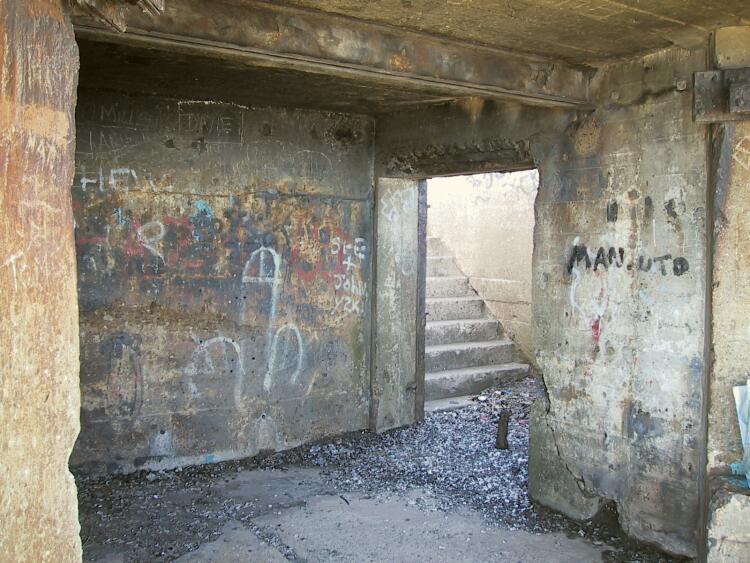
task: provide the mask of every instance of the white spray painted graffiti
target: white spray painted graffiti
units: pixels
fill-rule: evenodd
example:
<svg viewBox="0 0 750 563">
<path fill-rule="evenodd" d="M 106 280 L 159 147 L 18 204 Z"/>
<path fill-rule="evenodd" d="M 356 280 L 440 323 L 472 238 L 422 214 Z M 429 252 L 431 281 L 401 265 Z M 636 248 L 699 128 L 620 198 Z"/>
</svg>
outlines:
<svg viewBox="0 0 750 563">
<path fill-rule="evenodd" d="M 384 195 L 383 202 L 383 212 L 385 216 L 390 222 L 400 218 L 407 209 L 408 203 L 407 197 L 409 194 L 407 190 L 392 190 L 388 193 Z"/>
<path fill-rule="evenodd" d="M 270 286 L 272 290 L 272 294 L 269 318 L 269 325 L 275 318 L 280 286 L 281 259 L 277 252 L 271 248 L 262 246 L 251 254 L 243 270 L 242 283 L 261 284 L 266 284 Z M 257 265 L 257 275 L 253 275 L 253 270 Z"/>
<path fill-rule="evenodd" d="M 81 172 L 81 176 L 79 184 L 83 192 L 87 191 L 88 185 L 93 184 L 97 186 L 99 191 L 102 192 L 104 191 L 104 177 L 102 168 L 100 166 L 98 177 L 94 178 L 87 177 L 85 169 Z"/>
<path fill-rule="evenodd" d="M 359 237 L 355 238 L 354 243 L 342 243 L 340 237 L 334 237 L 331 241 L 331 254 L 338 256 L 343 252 L 344 259 L 342 263 L 346 268 L 347 272 L 352 272 L 357 264 L 361 266 L 366 256 L 367 247 L 365 239 Z M 358 260 L 355 263 L 354 259 Z"/>
<path fill-rule="evenodd" d="M 569 261 L 569 272 L 571 276 L 571 283 L 568 294 L 571 318 L 579 318 L 591 332 L 594 342 L 598 343 L 604 326 L 603 321 L 607 314 L 611 317 L 617 315 L 620 307 L 615 299 L 614 307 L 610 296 L 618 294 L 617 284 L 627 283 L 622 277 L 617 275 L 617 268 L 599 269 L 600 275 L 594 276 L 585 276 L 592 259 L 591 253 L 581 244 L 580 237 L 576 237 L 573 242 L 573 248 L 586 253 L 584 259 Z M 622 261 L 621 255 L 611 252 L 609 256 L 613 264 L 618 260 Z M 587 287 L 583 295 L 579 295 L 581 291 L 580 286 L 585 278 Z"/>
<path fill-rule="evenodd" d="M 339 274 L 334 274 L 334 289 L 337 291 L 343 291 L 362 298 L 366 292 L 366 283 L 349 275 Z"/>
<path fill-rule="evenodd" d="M 116 189 L 118 181 L 123 181 L 131 179 L 138 183 L 138 178 L 135 170 L 128 167 L 121 167 L 119 168 L 114 168 L 110 170 L 109 185 L 112 189 Z"/>
<path fill-rule="evenodd" d="M 294 368 L 290 376 L 290 382 L 296 383 L 302 371 L 304 356 L 304 342 L 300 331 L 296 324 L 290 321 L 281 326 L 275 333 L 270 347 L 271 351 L 268 363 L 268 370 L 265 377 L 264 384 L 265 391 L 269 391 L 273 382 L 274 376 L 292 367 Z"/>
<path fill-rule="evenodd" d="M 415 190 L 403 189 L 389 189 L 383 194 L 382 203 L 382 213 L 389 223 L 402 224 L 405 219 L 416 216 L 417 211 L 416 204 Z M 411 277 L 416 276 L 416 260 L 411 258 L 411 254 L 405 251 L 409 243 L 398 236 L 391 234 L 381 242 L 389 248 L 388 254 L 395 261 L 394 268 L 404 276 Z"/>
<path fill-rule="evenodd" d="M 271 351 L 273 328 L 275 322 L 281 286 L 281 259 L 278 253 L 272 248 L 261 246 L 252 253 L 243 270 L 242 284 L 251 284 L 267 285 L 271 291 L 269 310 L 266 353 L 270 356 Z M 248 305 L 246 300 L 243 305 L 243 319 L 245 316 L 245 309 Z"/>
<path fill-rule="evenodd" d="M 569 291 L 569 303 L 571 308 L 571 312 L 573 315 L 577 314 L 585 319 L 585 315 L 581 308 L 578 304 L 576 295 L 577 293 L 578 287 L 581 281 L 581 273 L 576 263 L 570 272 L 572 277 L 571 285 Z M 580 237 L 576 237 L 573 243 L 573 245 L 577 247 L 580 243 Z"/>
<path fill-rule="evenodd" d="M 366 293 L 366 282 L 358 278 L 357 271 L 363 267 L 366 257 L 367 247 L 365 239 L 360 237 L 355 238 L 353 243 L 345 243 L 338 237 L 334 237 L 331 241 L 331 254 L 338 257 L 344 256 L 341 263 L 345 268 L 345 274 L 334 274 L 333 288 L 335 293 L 334 300 L 334 307 L 331 313 L 335 315 L 341 312 L 358 315 L 363 313 L 362 302 Z"/>
<path fill-rule="evenodd" d="M 269 310 L 266 352 L 267 362 L 267 368 L 264 380 L 264 390 L 269 391 L 276 376 L 285 371 L 291 364 L 293 368 L 290 378 L 292 383 L 296 383 L 302 371 L 304 356 L 304 342 L 300 331 L 297 325 L 290 320 L 274 331 L 278 310 L 278 304 L 281 287 L 281 271 L 282 267 L 280 255 L 272 248 L 262 246 L 252 253 L 244 268 L 242 279 L 243 284 L 258 284 L 270 287 L 271 295 Z"/>
<path fill-rule="evenodd" d="M 159 221 L 154 221 L 147 223 L 138 228 L 137 233 L 138 239 L 145 248 L 151 252 L 151 254 L 159 258 L 164 262 L 164 258 L 157 245 L 163 239 L 166 234 L 166 227 Z"/>
<path fill-rule="evenodd" d="M 235 381 L 233 392 L 234 407 L 240 408 L 241 403 L 245 374 L 240 346 L 232 339 L 221 335 L 199 343 L 193 352 L 190 365 L 187 370 L 188 380 L 188 386 L 191 396 L 190 404 L 194 398 L 199 398 L 201 394 L 195 381 L 198 377 L 204 377 L 218 372 L 233 373 Z M 214 361 L 214 353 L 218 351 L 224 352 L 218 356 L 223 360 L 223 366 L 218 366 Z M 231 350 L 235 354 L 237 364 L 227 352 Z"/>
</svg>

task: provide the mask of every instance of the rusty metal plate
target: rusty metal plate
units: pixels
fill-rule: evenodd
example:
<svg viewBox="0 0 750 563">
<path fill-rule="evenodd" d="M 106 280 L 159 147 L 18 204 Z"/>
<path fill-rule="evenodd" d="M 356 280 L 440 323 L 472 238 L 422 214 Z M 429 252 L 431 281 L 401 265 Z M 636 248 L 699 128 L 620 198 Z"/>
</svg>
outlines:
<svg viewBox="0 0 750 563">
<path fill-rule="evenodd" d="M 750 69 L 732 69 L 701 72 L 694 73 L 694 120 L 699 123 L 709 123 L 727 121 L 738 121 L 750 119 Z"/>
<path fill-rule="evenodd" d="M 750 116 L 750 82 L 746 83 L 734 83 L 730 85 L 729 98 L 729 107 L 731 113 L 745 114 L 746 116 Z"/>
</svg>

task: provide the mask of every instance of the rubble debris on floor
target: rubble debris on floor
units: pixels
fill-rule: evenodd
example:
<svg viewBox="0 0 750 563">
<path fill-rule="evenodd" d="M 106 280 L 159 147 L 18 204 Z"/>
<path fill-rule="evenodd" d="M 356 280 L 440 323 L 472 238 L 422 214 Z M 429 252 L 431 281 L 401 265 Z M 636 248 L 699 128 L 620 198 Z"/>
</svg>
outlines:
<svg viewBox="0 0 750 563">
<path fill-rule="evenodd" d="M 531 378 L 508 387 L 487 391 L 465 409 L 427 415 L 425 423 L 383 434 L 359 433 L 265 457 L 161 472 L 148 472 L 103 478 L 78 476 L 80 513 L 85 561 L 234 561 L 319 560 L 346 561 L 409 560 L 420 554 L 432 560 L 533 560 L 541 558 L 558 561 L 671 561 L 670 557 L 629 542 L 612 524 L 612 513 L 595 522 L 577 523 L 533 505 L 527 496 L 528 416 L 532 402 L 542 394 L 538 383 Z M 494 448 L 498 417 L 504 408 L 511 411 L 507 451 Z"/>
</svg>

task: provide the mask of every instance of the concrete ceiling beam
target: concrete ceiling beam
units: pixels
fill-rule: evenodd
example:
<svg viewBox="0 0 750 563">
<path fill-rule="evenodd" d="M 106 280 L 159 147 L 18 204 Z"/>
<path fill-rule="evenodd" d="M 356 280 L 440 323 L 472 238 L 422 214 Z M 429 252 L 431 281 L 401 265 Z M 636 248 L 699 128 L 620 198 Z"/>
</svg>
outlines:
<svg viewBox="0 0 750 563">
<path fill-rule="evenodd" d="M 395 87 L 433 96 L 464 97 L 521 101 L 528 104 L 590 110 L 589 88 L 590 70 L 551 60 L 447 40 L 429 35 L 307 10 L 243 1 L 181 0 L 167 3 L 162 15 L 153 17 L 132 6 L 125 10 L 125 32 L 118 33 L 94 18 L 79 16 L 74 18 L 77 36 L 91 40 L 165 51 L 216 57 L 259 67 L 294 70 L 353 79 L 383 89 Z"/>
<path fill-rule="evenodd" d="M 117 32 L 123 32 L 127 29 L 128 13 L 129 7 L 134 5 L 138 7 L 145 13 L 155 16 L 160 14 L 164 11 L 165 5 L 165 0 L 76 0 L 75 6 L 101 23 Z"/>
</svg>

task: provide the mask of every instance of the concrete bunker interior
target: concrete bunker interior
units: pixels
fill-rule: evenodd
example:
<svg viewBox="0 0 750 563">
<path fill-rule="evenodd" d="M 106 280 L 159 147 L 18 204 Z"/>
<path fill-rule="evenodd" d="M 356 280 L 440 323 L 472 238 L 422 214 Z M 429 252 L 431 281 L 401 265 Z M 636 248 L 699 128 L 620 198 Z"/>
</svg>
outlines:
<svg viewBox="0 0 750 563">
<path fill-rule="evenodd" d="M 542 0 L 527 3 L 539 14 L 486 18 L 469 7 L 419 2 L 418 22 L 393 2 L 380 11 L 350 2 L 297 1 L 281 6 L 257 2 L 82 0 L 75 9 L 56 0 L 7 1 L 2 4 L 1 102 L 3 174 L 0 287 L 2 360 L 3 493 L 0 544 L 10 560 L 80 560 L 74 481 L 66 469 L 89 476 L 155 471 L 265 455 L 364 429 L 387 434 L 425 419 L 425 177 L 536 167 L 540 175 L 534 236 L 532 344 L 545 390 L 532 409 L 529 485 L 531 499 L 584 522 L 613 502 L 625 533 L 675 555 L 734 561 L 747 550 L 747 490 L 729 475 L 743 448 L 733 414 L 730 389 L 746 379 L 745 240 L 748 133 L 744 95 L 750 63 L 746 4 L 673 2 L 649 10 L 613 2 L 552 8 Z M 532 45 L 537 23 L 551 33 L 549 18 L 562 18 L 556 42 Z M 478 37 L 487 19 L 509 32 Z M 565 9 L 589 22 L 583 34 Z"/>
<path fill-rule="evenodd" d="M 360 115 L 253 106 L 254 87 L 242 101 L 222 98 L 220 88 L 199 98 L 191 91 L 180 91 L 183 99 L 148 93 L 149 77 L 140 71 L 139 60 L 159 69 L 163 83 L 172 84 L 171 76 L 185 75 L 184 61 L 163 61 L 136 51 L 80 43 L 82 65 L 77 114 L 77 147 L 77 174 L 74 182 L 81 321 L 82 431 L 71 463 L 106 471 L 128 471 L 231 459 L 294 446 L 329 435 L 368 427 L 371 257 L 372 253 L 372 119 Z M 117 90 L 107 83 L 103 68 L 116 68 L 129 78 L 130 91 Z M 214 79 L 206 81 L 220 86 L 230 80 L 213 64 Z"/>
</svg>

